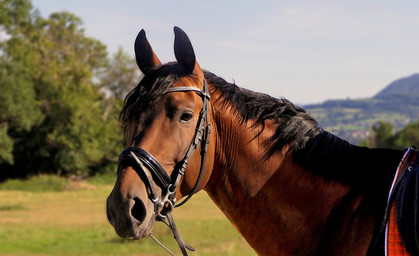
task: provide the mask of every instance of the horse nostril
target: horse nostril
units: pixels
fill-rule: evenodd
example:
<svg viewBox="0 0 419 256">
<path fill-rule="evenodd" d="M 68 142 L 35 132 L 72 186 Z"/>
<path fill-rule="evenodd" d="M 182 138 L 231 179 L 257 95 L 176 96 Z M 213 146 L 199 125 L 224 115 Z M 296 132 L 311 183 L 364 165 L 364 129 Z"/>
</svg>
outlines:
<svg viewBox="0 0 419 256">
<path fill-rule="evenodd" d="M 144 204 L 140 198 L 136 197 L 133 199 L 135 202 L 131 210 L 131 215 L 137 220 L 141 222 L 145 219 L 146 213 L 146 209 Z"/>
</svg>

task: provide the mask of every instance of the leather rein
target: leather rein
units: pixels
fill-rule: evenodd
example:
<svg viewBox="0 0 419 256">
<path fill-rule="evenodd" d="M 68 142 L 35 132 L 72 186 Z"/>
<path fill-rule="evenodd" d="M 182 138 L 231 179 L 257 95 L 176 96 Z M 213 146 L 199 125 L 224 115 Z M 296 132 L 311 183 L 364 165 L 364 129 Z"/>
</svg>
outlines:
<svg viewBox="0 0 419 256">
<path fill-rule="evenodd" d="M 208 85 L 204 77 L 203 84 L 203 91 L 196 87 L 189 86 L 169 88 L 164 94 L 175 92 L 186 92 L 193 91 L 200 95 L 203 101 L 203 104 L 196 127 L 194 136 L 186 153 L 182 160 L 176 164 L 171 176 L 169 176 L 157 159 L 147 151 L 139 147 L 128 147 L 123 150 L 119 157 L 119 170 L 121 166 L 132 164 L 133 168 L 146 185 L 149 199 L 153 202 L 155 219 L 164 223 L 171 229 L 178 244 L 184 256 L 188 256 L 187 249 L 195 252 L 195 249 L 186 243 L 181 236 L 172 215 L 173 208 L 184 205 L 192 196 L 196 191 L 202 178 L 204 171 L 211 129 L 208 110 L 210 97 Z M 181 202 L 176 205 L 176 191 L 182 176 L 184 176 L 187 165 L 192 154 L 201 145 L 201 162 L 199 174 L 196 183 L 187 197 Z M 169 250 L 150 233 L 150 237 L 169 253 L 174 256 L 174 254 Z M 159 185 L 163 194 L 159 197 L 156 190 L 155 185 Z"/>
</svg>

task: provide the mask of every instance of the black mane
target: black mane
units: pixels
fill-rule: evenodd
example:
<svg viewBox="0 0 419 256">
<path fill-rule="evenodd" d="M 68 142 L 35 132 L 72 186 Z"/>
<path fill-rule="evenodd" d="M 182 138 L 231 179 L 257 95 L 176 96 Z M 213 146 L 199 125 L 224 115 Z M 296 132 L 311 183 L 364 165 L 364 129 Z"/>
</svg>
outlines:
<svg viewBox="0 0 419 256">
<path fill-rule="evenodd" d="M 295 151 L 304 147 L 308 140 L 312 138 L 321 132 L 315 119 L 308 114 L 305 110 L 293 104 L 284 98 L 278 99 L 262 93 L 255 92 L 241 88 L 234 84 L 226 82 L 225 80 L 207 71 L 204 71 L 205 76 L 213 86 L 212 92 L 220 92 L 222 97 L 215 99 L 223 104 L 228 104 L 232 105 L 241 122 L 245 122 L 251 120 L 255 120 L 254 126 L 261 125 L 264 127 L 265 120 L 273 120 L 278 124 L 276 132 L 267 142 L 268 149 L 266 158 L 277 151 L 282 149 L 285 145 L 291 145 Z"/>
<path fill-rule="evenodd" d="M 317 122 L 303 109 L 294 105 L 286 99 L 277 99 L 265 94 L 253 92 L 239 87 L 224 80 L 209 72 L 205 72 L 205 76 L 213 85 L 213 92 L 220 91 L 222 96 L 215 100 L 223 104 L 230 104 L 235 108 L 236 114 L 242 122 L 255 119 L 255 125 L 263 125 L 265 120 L 274 120 L 278 125 L 274 135 L 267 142 L 268 149 L 266 158 L 288 145 L 292 146 L 291 151 L 294 160 L 318 176 L 322 176 L 327 180 L 335 180 L 363 190 L 371 190 L 383 191 L 387 189 L 398 163 L 402 156 L 402 151 L 391 149 L 371 149 L 354 145 L 318 127 Z"/>
</svg>

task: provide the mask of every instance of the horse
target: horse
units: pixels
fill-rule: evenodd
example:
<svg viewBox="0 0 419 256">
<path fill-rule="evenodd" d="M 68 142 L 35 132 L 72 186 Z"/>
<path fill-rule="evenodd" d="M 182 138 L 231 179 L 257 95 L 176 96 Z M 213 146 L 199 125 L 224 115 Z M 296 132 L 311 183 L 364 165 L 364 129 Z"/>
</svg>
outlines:
<svg viewBox="0 0 419 256">
<path fill-rule="evenodd" d="M 406 152 L 402 150 L 358 147 L 322 129 L 309 113 L 284 98 L 277 98 L 242 88 L 200 67 L 190 40 L 182 29 L 175 27 L 174 49 L 176 61 L 163 64 L 154 52 L 146 37 L 144 29 L 139 32 L 134 45 L 137 64 L 144 76 L 137 86 L 126 96 L 120 118 L 126 148 L 120 155 L 116 182 L 107 200 L 107 217 L 119 236 L 130 239 L 139 239 L 151 236 L 155 221 L 163 221 L 171 228 L 183 254 L 188 255 L 186 250 L 194 250 L 181 237 L 171 213 L 183 197 L 187 201 L 196 192 L 204 190 L 256 252 L 260 255 L 374 255 L 383 255 L 385 243 L 377 239 L 371 251 L 371 245 L 376 237 L 382 236 L 377 231 L 388 204 L 388 194 L 394 180 L 395 172 Z"/>
</svg>

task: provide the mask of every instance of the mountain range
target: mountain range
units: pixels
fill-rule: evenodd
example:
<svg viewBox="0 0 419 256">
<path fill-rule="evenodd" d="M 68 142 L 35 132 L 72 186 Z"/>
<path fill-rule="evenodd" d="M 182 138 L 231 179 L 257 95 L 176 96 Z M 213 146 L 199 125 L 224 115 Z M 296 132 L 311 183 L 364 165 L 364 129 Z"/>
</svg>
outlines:
<svg viewBox="0 0 419 256">
<path fill-rule="evenodd" d="M 358 99 L 328 100 L 320 104 L 314 104 L 302 106 L 318 121 L 320 127 L 350 142 L 355 144 L 368 137 L 371 127 L 381 121 L 392 123 L 396 131 L 400 129 L 412 122 L 419 121 L 419 73 L 413 75 L 395 80 L 374 96 L 370 98 Z"/>
</svg>

